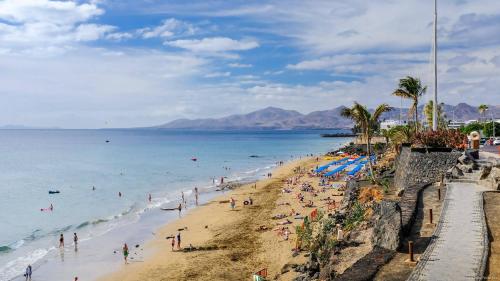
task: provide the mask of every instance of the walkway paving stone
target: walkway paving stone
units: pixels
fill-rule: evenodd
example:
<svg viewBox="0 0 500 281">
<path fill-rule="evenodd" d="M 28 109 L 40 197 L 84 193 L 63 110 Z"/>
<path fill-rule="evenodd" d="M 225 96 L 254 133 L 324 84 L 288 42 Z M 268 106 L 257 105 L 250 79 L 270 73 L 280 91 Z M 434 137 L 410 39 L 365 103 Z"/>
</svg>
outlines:
<svg viewBox="0 0 500 281">
<path fill-rule="evenodd" d="M 470 182 L 452 182 L 448 184 L 448 189 L 443 207 L 443 211 L 434 236 L 425 253 L 421 256 L 420 261 L 410 276 L 407 280 L 436 280 L 440 281 L 451 280 L 474 280 L 481 277 L 484 272 L 484 267 L 487 261 L 488 239 L 482 204 L 483 205 L 482 192 L 487 189 L 477 184 Z"/>
</svg>

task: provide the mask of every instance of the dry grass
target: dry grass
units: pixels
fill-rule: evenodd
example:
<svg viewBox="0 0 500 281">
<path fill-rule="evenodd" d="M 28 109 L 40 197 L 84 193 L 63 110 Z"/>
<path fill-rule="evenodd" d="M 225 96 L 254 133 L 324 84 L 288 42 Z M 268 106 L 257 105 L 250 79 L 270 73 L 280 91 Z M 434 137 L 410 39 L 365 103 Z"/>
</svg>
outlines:
<svg viewBox="0 0 500 281">
<path fill-rule="evenodd" d="M 487 223 L 490 234 L 490 252 L 488 262 L 488 267 L 486 277 L 489 280 L 500 280 L 500 193 L 496 192 L 487 192 L 484 196 L 485 202 L 484 206 Z"/>
</svg>

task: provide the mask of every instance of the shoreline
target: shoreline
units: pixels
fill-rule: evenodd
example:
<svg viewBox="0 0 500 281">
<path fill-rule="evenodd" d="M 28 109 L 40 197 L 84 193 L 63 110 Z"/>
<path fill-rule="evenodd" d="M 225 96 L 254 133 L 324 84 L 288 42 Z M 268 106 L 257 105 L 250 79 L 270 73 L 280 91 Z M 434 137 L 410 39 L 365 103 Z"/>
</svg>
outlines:
<svg viewBox="0 0 500 281">
<path fill-rule="evenodd" d="M 236 280 L 250 278 L 252 273 L 265 267 L 271 275 L 281 274 L 281 268 L 292 259 L 298 262 L 304 262 L 306 258 L 301 255 L 292 258 L 291 251 L 294 244 L 295 228 L 291 226 L 290 240 L 279 239 L 273 230 L 275 222 L 270 217 L 277 212 L 288 213 L 291 207 L 300 210 L 301 205 L 293 201 L 294 194 L 280 192 L 284 185 L 283 181 L 295 175 L 293 170 L 300 166 L 307 170 L 317 165 L 315 157 L 308 157 L 287 162 L 283 166 L 275 167 L 272 179 L 262 179 L 257 182 L 257 189 L 253 188 L 253 183 L 244 185 L 223 194 L 218 195 L 204 204 L 192 209 L 181 217 L 159 227 L 154 237 L 146 242 L 144 247 L 145 251 L 149 253 L 143 262 L 123 265 L 116 271 L 98 278 L 99 281 L 127 280 L 160 280 L 168 275 L 170 280 L 201 280 L 208 277 Z M 200 250 L 189 252 L 171 250 L 170 241 L 164 238 L 181 232 L 183 247 L 193 247 Z M 219 203 L 228 201 L 233 196 L 236 200 L 236 209 L 231 211 L 228 203 Z M 255 201 L 253 206 L 243 206 L 242 202 L 249 196 Z M 281 206 L 277 204 L 280 199 L 290 201 L 290 205 Z M 255 229 L 264 224 L 269 230 L 260 232 Z M 284 275 L 282 280 L 291 280 Z M 307 215 L 303 209 L 300 214 Z"/>
</svg>

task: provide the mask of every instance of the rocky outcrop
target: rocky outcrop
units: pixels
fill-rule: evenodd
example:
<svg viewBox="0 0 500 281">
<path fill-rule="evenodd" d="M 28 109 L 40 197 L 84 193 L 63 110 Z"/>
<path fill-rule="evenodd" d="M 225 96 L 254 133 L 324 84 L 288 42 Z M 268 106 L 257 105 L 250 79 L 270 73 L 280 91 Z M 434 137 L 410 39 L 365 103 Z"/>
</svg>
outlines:
<svg viewBox="0 0 500 281">
<path fill-rule="evenodd" d="M 430 149 L 426 150 L 414 149 L 407 146 L 401 148 L 401 152 L 396 162 L 396 170 L 394 182 L 395 187 L 400 190 L 404 189 L 409 186 L 422 183 L 433 182 L 439 181 L 441 177 L 451 168 L 456 164 L 458 159 L 462 156 L 462 153 L 457 151 L 452 151 L 448 149 Z"/>
<path fill-rule="evenodd" d="M 373 235 L 371 241 L 373 245 L 391 250 L 395 250 L 399 247 L 402 229 L 402 221 L 401 208 L 397 202 L 386 201 L 382 201 L 374 207 L 373 226 Z"/>
<path fill-rule="evenodd" d="M 371 252 L 356 262 L 353 266 L 348 269 L 341 275 L 332 280 L 345 281 L 365 281 L 372 280 L 375 276 L 378 270 L 390 260 L 394 255 L 395 251 L 375 246 Z"/>
<path fill-rule="evenodd" d="M 359 192 L 359 183 L 353 180 L 346 182 L 346 188 L 344 192 L 344 194 L 341 205 L 341 211 L 344 212 L 350 210 L 350 209 L 357 200 L 357 199 Z"/>
</svg>

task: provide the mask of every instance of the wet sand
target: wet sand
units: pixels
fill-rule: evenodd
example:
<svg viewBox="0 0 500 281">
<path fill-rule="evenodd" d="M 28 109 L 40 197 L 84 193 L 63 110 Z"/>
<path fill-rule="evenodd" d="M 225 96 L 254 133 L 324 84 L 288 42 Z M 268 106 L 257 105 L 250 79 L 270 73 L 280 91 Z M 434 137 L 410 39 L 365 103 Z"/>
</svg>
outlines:
<svg viewBox="0 0 500 281">
<path fill-rule="evenodd" d="M 218 197 L 206 204 L 191 210 L 179 219 L 168 224 L 155 233 L 155 238 L 146 244 L 145 249 L 153 253 L 142 262 L 133 262 L 123 266 L 118 271 L 103 277 L 101 281 L 122 281 L 191 280 L 249 280 L 254 272 L 266 267 L 270 278 L 277 277 L 281 280 L 290 280 L 296 275 L 292 271 L 280 276 L 282 267 L 288 263 L 299 263 L 305 261 L 304 253 L 292 258 L 292 249 L 295 245 L 295 225 L 299 225 L 302 221 L 291 217 L 275 220 L 271 217 L 277 214 L 290 215 L 292 208 L 304 216 L 309 214 L 314 208 L 303 207 L 296 197 L 302 182 L 308 182 L 317 189 L 319 178 L 296 174 L 293 169 L 299 167 L 307 171 L 327 161 L 316 162 L 316 159 L 308 158 L 288 163 L 274 170 L 272 178 L 259 181 L 256 190 L 253 184 L 248 184 Z M 304 202 L 315 201 L 315 207 L 326 208 L 326 203 L 323 199 L 327 197 L 335 198 L 340 203 L 341 193 L 331 188 L 314 197 L 309 193 L 302 192 L 305 196 Z M 182 237 L 182 248 L 191 246 L 204 249 L 188 252 L 171 249 L 171 240 L 165 237 L 176 235 L 180 232 Z M 294 223 L 287 226 L 291 232 L 288 241 L 278 234 L 276 223 L 288 219 Z M 236 200 L 236 209 L 231 210 L 228 200 L 232 197 Z M 243 203 L 251 195 L 254 204 L 246 207 Z M 295 185 L 288 185 L 284 181 L 295 176 Z M 292 193 L 285 193 L 281 190 L 287 186 L 292 189 Z M 268 229 L 262 231 L 257 229 L 261 226 Z"/>
</svg>

